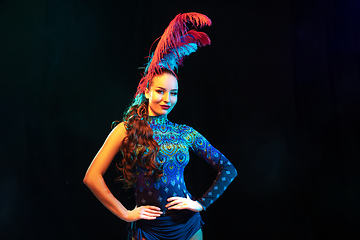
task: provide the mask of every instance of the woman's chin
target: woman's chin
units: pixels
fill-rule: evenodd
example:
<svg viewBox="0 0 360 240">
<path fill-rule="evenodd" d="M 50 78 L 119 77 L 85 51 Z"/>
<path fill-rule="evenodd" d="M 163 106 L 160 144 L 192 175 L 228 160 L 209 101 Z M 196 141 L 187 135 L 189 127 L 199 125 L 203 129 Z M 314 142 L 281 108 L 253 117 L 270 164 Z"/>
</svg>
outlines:
<svg viewBox="0 0 360 240">
<path fill-rule="evenodd" d="M 149 116 L 156 116 L 167 115 L 172 111 L 173 107 L 167 109 L 159 108 L 153 109 L 149 109 Z"/>
</svg>

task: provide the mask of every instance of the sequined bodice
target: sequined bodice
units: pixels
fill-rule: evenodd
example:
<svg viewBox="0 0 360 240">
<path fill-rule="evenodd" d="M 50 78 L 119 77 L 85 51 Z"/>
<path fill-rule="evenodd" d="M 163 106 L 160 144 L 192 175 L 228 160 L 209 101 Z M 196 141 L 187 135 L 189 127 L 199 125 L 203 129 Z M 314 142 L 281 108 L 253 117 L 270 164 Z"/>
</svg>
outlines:
<svg viewBox="0 0 360 240">
<path fill-rule="evenodd" d="M 187 197 L 192 197 L 186 187 L 184 179 L 184 170 L 189 161 L 189 148 L 206 160 L 221 173 L 224 168 L 228 172 L 224 171 L 223 178 L 215 181 L 213 187 L 198 201 L 206 207 L 219 197 L 236 175 L 236 170 L 232 165 L 221 153 L 211 146 L 207 140 L 192 128 L 185 125 L 176 124 L 169 121 L 165 115 L 162 116 L 149 118 L 149 124 L 153 131 L 153 137 L 160 147 L 157 159 L 164 171 L 162 177 L 155 181 L 152 177 L 146 178 L 145 175 L 146 170 L 139 167 L 136 168 L 137 182 L 135 186 L 135 194 L 137 206 L 148 205 L 154 205 L 159 207 L 164 211 L 166 211 L 167 198 L 174 196 Z M 216 184 L 217 181 L 224 184 Z M 221 185 L 226 184 L 225 188 Z"/>
</svg>

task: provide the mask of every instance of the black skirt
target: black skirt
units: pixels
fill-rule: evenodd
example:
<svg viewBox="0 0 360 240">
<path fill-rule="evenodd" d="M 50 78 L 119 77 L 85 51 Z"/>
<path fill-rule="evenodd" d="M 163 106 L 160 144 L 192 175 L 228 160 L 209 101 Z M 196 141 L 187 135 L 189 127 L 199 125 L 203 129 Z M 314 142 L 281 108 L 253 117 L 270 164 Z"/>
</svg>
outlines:
<svg viewBox="0 0 360 240">
<path fill-rule="evenodd" d="M 138 240 L 142 240 L 143 238 L 147 240 L 188 240 L 200 230 L 204 224 L 199 213 L 188 210 L 182 210 L 178 211 L 170 211 L 173 213 L 164 215 L 154 220 L 140 220 L 136 222 L 131 234 L 134 239 Z"/>
</svg>

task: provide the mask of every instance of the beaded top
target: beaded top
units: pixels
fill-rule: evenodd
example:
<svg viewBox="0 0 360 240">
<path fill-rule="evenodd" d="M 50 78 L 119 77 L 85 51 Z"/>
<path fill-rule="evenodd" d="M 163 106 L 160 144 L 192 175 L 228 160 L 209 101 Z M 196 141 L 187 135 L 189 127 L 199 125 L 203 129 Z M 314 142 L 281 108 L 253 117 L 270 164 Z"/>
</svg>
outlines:
<svg viewBox="0 0 360 240">
<path fill-rule="evenodd" d="M 165 212 L 166 210 L 167 198 L 175 196 L 194 198 L 187 189 L 184 180 L 184 170 L 189 161 L 189 149 L 193 151 L 199 156 L 205 160 L 218 171 L 218 175 L 215 181 L 208 191 L 197 201 L 202 204 L 205 210 L 210 205 L 224 192 L 227 187 L 233 180 L 237 174 L 236 170 L 229 160 L 209 143 L 202 135 L 192 128 L 188 126 L 173 123 L 168 120 L 166 115 L 159 116 L 150 116 L 148 119 L 149 124 L 153 131 L 153 137 L 160 147 L 159 152 L 157 157 L 157 161 L 161 166 L 164 171 L 162 176 L 158 181 L 150 177 L 145 177 L 146 170 L 138 166 L 136 168 L 137 181 L 135 187 L 136 206 L 151 205 L 158 206 Z"/>
<path fill-rule="evenodd" d="M 158 116 L 148 116 L 148 120 L 149 124 L 164 124 L 168 121 L 167 116 L 168 115 L 162 115 Z"/>
</svg>

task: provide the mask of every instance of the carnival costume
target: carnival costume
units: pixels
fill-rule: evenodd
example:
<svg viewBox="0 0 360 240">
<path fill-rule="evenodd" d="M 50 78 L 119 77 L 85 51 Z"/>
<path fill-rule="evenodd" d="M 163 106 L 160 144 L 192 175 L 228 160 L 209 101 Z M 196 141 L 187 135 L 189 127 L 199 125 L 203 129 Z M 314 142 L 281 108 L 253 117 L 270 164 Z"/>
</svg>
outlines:
<svg viewBox="0 0 360 240">
<path fill-rule="evenodd" d="M 156 239 L 163 240 L 186 240 L 191 238 L 203 225 L 200 214 L 187 210 L 167 210 L 165 207 L 168 198 L 176 196 L 194 199 L 186 187 L 183 174 L 185 167 L 189 162 L 189 150 L 191 150 L 196 154 L 207 161 L 210 165 L 218 171 L 218 175 L 212 186 L 201 198 L 197 200 L 203 207 L 205 211 L 214 201 L 218 199 L 237 175 L 236 169 L 224 155 L 216 149 L 200 134 L 195 130 L 189 126 L 176 124 L 169 121 L 166 115 L 149 117 L 149 124 L 153 131 L 153 137 L 159 145 L 160 149 L 157 159 L 164 172 L 162 177 L 157 181 L 145 177 L 146 170 L 139 167 L 136 168 L 136 172 L 137 180 L 135 188 L 135 197 L 137 206 L 150 205 L 161 207 L 164 215 L 154 220 L 140 220 L 136 222 L 136 228 L 134 234 L 135 239 L 140 239 L 144 238 L 148 240 Z"/>
<path fill-rule="evenodd" d="M 237 175 L 236 170 L 226 157 L 212 146 L 204 137 L 191 127 L 170 122 L 165 115 L 148 117 L 148 123 L 153 132 L 153 137 L 159 146 L 159 151 L 155 159 L 164 173 L 159 179 L 146 175 L 148 170 L 136 165 L 133 170 L 136 176 L 135 197 L 137 206 L 153 205 L 159 207 L 163 212 L 162 216 L 158 217 L 154 220 L 138 220 L 135 226 L 131 231 L 131 237 L 140 240 L 188 240 L 198 231 L 202 228 L 203 224 L 200 214 L 189 210 L 167 210 L 165 206 L 168 198 L 176 196 L 195 200 L 187 189 L 184 180 L 184 170 L 189 161 L 189 149 L 205 160 L 218 171 L 218 176 L 210 188 L 198 201 L 205 210 L 222 194 Z M 160 39 L 154 53 L 149 56 L 149 60 L 136 92 L 135 99 L 143 98 L 144 93 L 152 78 L 164 69 L 168 69 L 176 75 L 174 71 L 182 64 L 184 57 L 196 51 L 198 47 L 210 44 L 210 40 L 207 34 L 194 30 L 188 31 L 187 23 L 195 27 L 211 26 L 211 21 L 207 16 L 197 13 L 178 14 L 171 22 Z"/>
</svg>

